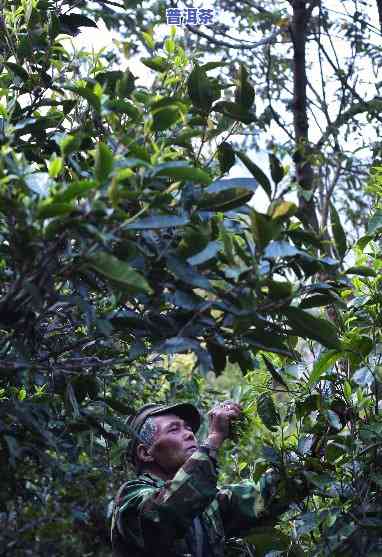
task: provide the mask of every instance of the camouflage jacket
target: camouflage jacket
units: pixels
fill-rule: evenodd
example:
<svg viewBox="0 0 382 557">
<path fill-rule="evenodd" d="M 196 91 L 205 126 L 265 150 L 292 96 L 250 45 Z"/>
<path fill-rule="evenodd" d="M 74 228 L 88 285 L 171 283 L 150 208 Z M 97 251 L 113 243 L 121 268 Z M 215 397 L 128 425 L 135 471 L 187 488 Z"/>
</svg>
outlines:
<svg viewBox="0 0 382 557">
<path fill-rule="evenodd" d="M 250 481 L 218 488 L 216 464 L 202 448 L 193 453 L 172 480 L 164 481 L 152 475 L 144 474 L 122 486 L 117 495 L 114 505 L 111 534 L 114 557 L 223 557 L 225 538 L 242 536 L 255 527 L 258 520 L 266 511 L 272 497 L 266 481 L 260 488 Z"/>
</svg>

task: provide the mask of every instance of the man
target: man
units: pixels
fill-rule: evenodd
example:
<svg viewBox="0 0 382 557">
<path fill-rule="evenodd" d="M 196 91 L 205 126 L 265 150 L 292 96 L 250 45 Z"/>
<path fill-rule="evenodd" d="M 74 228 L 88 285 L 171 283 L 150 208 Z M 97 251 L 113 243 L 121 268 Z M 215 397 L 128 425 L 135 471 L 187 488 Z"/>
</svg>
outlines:
<svg viewBox="0 0 382 557">
<path fill-rule="evenodd" d="M 223 557 L 224 545 L 226 537 L 240 537 L 260 524 L 261 518 L 267 516 L 272 509 L 278 513 L 286 508 L 274 508 L 274 494 L 265 480 L 260 491 L 249 481 L 219 489 L 217 485 L 217 452 L 229 435 L 231 420 L 239 417 L 241 412 L 240 405 L 227 401 L 216 406 L 209 412 L 209 429 L 207 439 L 199 445 L 195 436 L 201 421 L 199 412 L 193 405 L 186 403 L 167 405 L 149 404 L 140 409 L 130 422 L 130 427 L 133 437 L 130 448 L 130 455 L 139 477 L 123 485 L 117 495 L 114 506 L 112 525 L 113 557 Z"/>
</svg>

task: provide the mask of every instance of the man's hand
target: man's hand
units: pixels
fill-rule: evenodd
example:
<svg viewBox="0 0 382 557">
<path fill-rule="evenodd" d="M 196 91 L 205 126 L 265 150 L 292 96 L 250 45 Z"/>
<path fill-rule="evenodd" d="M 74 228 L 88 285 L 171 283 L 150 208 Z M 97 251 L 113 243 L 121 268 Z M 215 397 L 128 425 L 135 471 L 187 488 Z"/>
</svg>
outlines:
<svg viewBox="0 0 382 557">
<path fill-rule="evenodd" d="M 241 406 L 231 401 L 224 401 L 223 403 L 219 403 L 208 413 L 209 421 L 209 433 L 206 441 L 211 448 L 219 449 L 225 439 L 229 438 L 231 420 L 239 417 L 241 413 Z"/>
</svg>

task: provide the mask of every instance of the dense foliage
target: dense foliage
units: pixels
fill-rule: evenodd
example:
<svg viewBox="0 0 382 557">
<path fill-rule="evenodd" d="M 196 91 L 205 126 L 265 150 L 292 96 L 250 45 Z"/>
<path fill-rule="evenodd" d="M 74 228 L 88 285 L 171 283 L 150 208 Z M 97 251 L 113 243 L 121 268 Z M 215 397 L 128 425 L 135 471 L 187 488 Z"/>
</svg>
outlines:
<svg viewBox="0 0 382 557">
<path fill-rule="evenodd" d="M 330 204 L 334 202 L 352 224 L 351 233 L 356 239 L 362 234 L 361 229 L 367 222 L 368 199 L 365 195 L 364 186 L 370 164 L 381 159 L 380 128 L 381 97 L 379 71 L 381 63 L 380 37 L 382 21 L 382 4 L 380 0 L 224 0 L 215 4 L 216 22 L 210 26 L 188 25 L 183 36 L 188 52 L 203 52 L 208 58 L 216 56 L 227 64 L 220 71 L 229 84 L 236 71 L 236 63 L 244 63 L 255 84 L 256 108 L 253 123 L 237 133 L 236 139 L 249 147 L 272 148 L 284 163 L 296 169 L 285 187 L 297 197 L 301 216 L 307 225 L 317 230 L 327 227 L 330 215 Z M 133 2 L 121 17 L 126 28 L 126 38 L 132 48 L 137 48 L 143 28 L 147 33 L 165 21 L 166 1 L 153 0 L 149 2 Z M 108 16 L 104 17 L 110 27 L 115 25 L 117 8 L 110 2 Z M 156 44 L 160 44 L 161 34 L 154 31 Z M 155 42 L 146 46 L 150 50 Z"/>
<path fill-rule="evenodd" d="M 1 46 L 0 101 L 0 296 L 0 547 L 3 555 L 109 555 L 108 524 L 112 495 L 129 473 L 125 468 L 126 416 L 148 400 L 190 399 L 205 410 L 217 399 L 231 396 L 243 403 L 247 422 L 237 426 L 236 440 L 222 457 L 222 481 L 259 477 L 270 465 L 278 471 L 281 495 L 292 503 L 289 511 L 280 519 L 277 530 L 261 530 L 250 539 L 258 555 L 301 555 L 367 555 L 380 551 L 380 362 L 379 236 L 382 226 L 381 177 L 376 170 L 367 190 L 377 202 L 367 233 L 349 256 L 350 247 L 335 206 L 330 204 L 329 230 L 309 227 L 299 207 L 285 197 L 285 187 L 293 178 L 274 153 L 270 153 L 270 176 L 229 140 L 233 133 L 244 131 L 254 122 L 254 87 L 245 65 L 236 64 L 233 82 L 215 76 L 221 61 L 191 60 L 173 33 L 142 62 L 156 74 L 152 87 L 136 86 L 132 71 L 109 67 L 122 53 L 76 53 L 63 35 L 75 35 L 81 26 L 95 26 L 93 20 L 70 10 L 70 5 L 41 2 L 5 2 L 1 19 L 5 38 Z M 224 178 L 237 159 L 243 163 L 253 178 Z M 249 203 L 258 187 L 264 189 L 269 205 L 260 210 Z M 307 495 L 295 502 L 296 485 Z"/>
</svg>

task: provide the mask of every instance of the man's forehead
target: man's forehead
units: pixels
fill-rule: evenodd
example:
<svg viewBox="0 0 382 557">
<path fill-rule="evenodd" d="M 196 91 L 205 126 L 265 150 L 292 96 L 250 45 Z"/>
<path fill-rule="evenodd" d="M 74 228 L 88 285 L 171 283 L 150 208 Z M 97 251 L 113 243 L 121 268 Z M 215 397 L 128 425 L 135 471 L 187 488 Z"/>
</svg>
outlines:
<svg viewBox="0 0 382 557">
<path fill-rule="evenodd" d="M 155 422 L 160 428 L 164 428 L 172 423 L 180 423 L 182 424 L 187 423 L 182 418 L 172 413 L 157 415 L 152 416 L 152 417 L 155 421 Z"/>
</svg>

